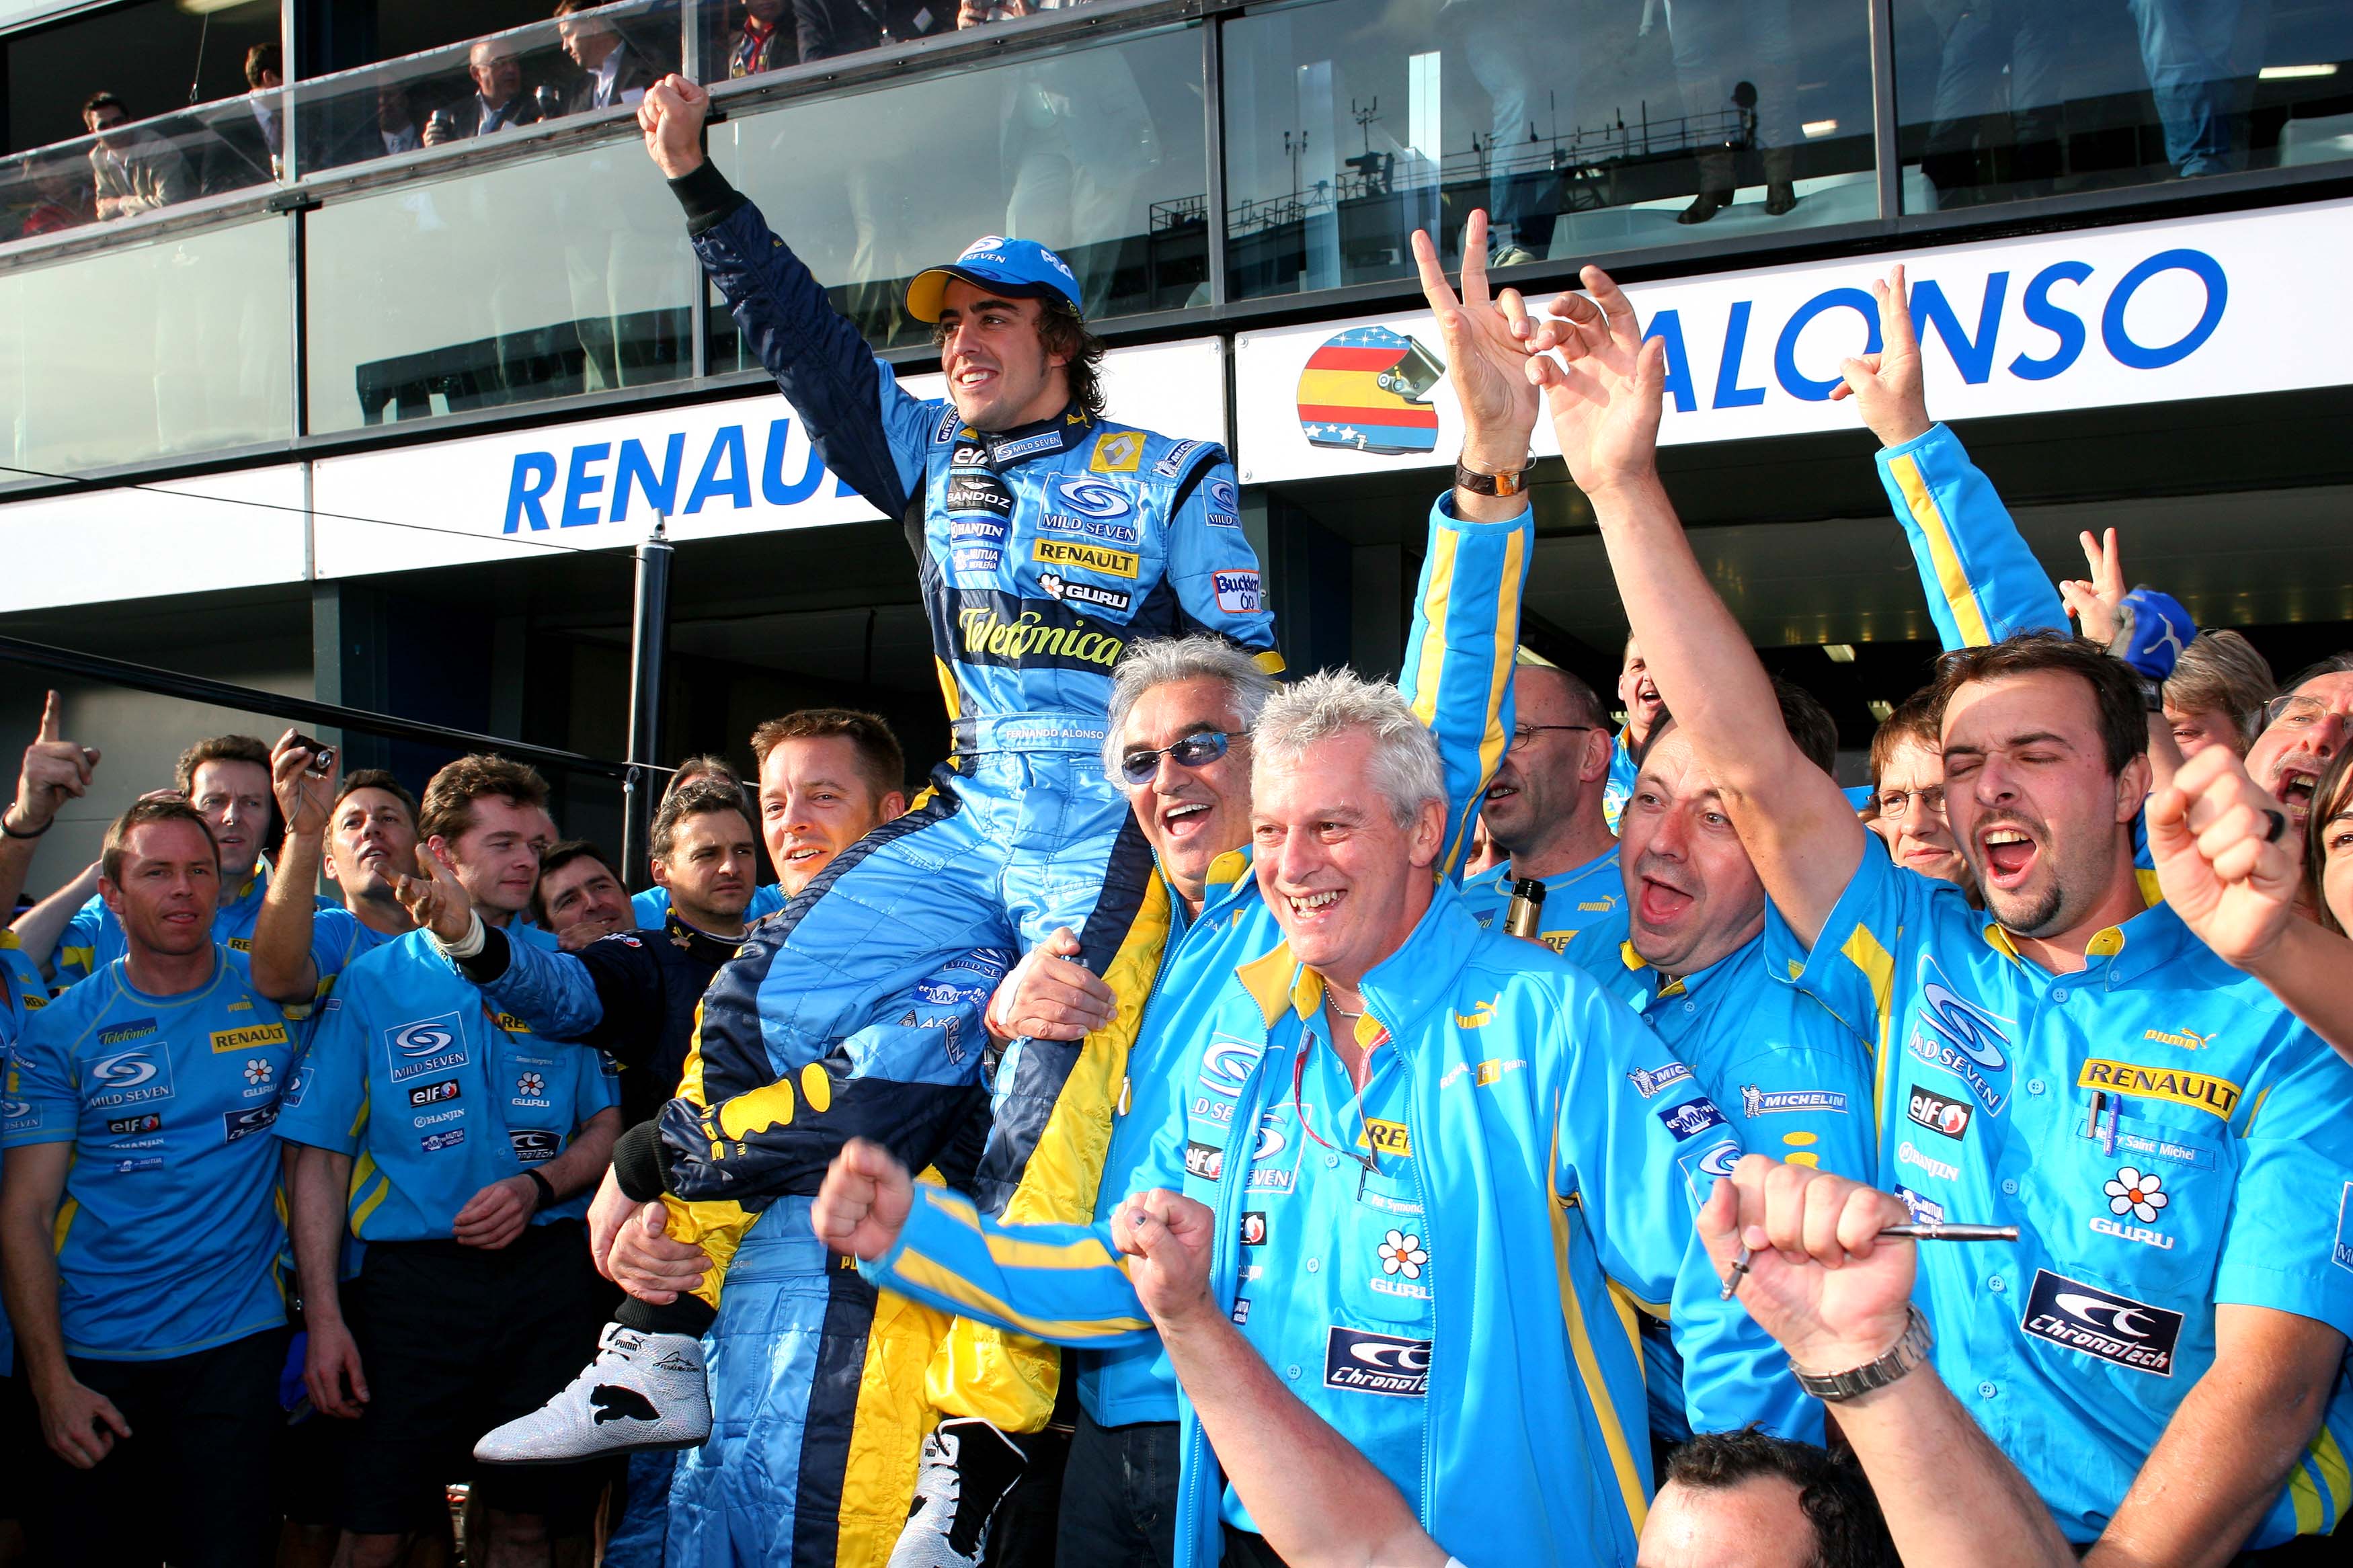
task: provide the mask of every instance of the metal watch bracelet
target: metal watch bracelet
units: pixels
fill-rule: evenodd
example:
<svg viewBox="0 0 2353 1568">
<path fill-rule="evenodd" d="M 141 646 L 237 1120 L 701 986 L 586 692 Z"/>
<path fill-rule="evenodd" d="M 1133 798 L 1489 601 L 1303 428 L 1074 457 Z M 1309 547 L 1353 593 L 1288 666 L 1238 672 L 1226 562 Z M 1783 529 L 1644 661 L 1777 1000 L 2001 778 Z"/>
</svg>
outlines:
<svg viewBox="0 0 2353 1568">
<path fill-rule="evenodd" d="M 1831 1373 L 1810 1373 L 1791 1359 L 1788 1365 L 1803 1391 L 1814 1397 L 1833 1404 L 1861 1395 L 1893 1384 L 1926 1361 L 1935 1340 L 1931 1327 L 1915 1304 L 1907 1308 L 1907 1327 L 1896 1344 L 1882 1356 L 1855 1368 Z"/>
</svg>

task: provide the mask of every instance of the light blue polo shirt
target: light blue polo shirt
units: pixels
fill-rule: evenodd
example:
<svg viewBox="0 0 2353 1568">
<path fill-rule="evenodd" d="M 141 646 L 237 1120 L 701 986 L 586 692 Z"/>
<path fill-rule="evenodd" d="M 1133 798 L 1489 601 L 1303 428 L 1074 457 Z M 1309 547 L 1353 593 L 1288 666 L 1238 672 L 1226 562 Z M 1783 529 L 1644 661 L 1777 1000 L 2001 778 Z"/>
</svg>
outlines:
<svg viewBox="0 0 2353 1568">
<path fill-rule="evenodd" d="M 1938 1336 L 1934 1358 L 1944 1379 L 2080 1544 L 2098 1538 L 2188 1391 L 2213 1363 L 2218 1301 L 2290 1312 L 2353 1331 L 2353 1071 L 2257 982 L 2219 960 L 2161 903 L 2095 936 L 2084 971 L 2055 975 L 2018 954 L 2006 933 L 1951 886 L 1895 868 L 1875 837 L 1810 953 L 1768 915 L 1767 971 L 1816 996 L 1875 1052 L 1881 1180 L 1926 1218 L 2021 1226 L 2021 1242 L 1920 1247 L 1918 1297 Z M 2349 1502 L 2346 1456 L 2353 1453 L 2353 1391 L 2341 1377 L 2323 1427 L 2247 1547 L 2333 1529 Z"/>
</svg>

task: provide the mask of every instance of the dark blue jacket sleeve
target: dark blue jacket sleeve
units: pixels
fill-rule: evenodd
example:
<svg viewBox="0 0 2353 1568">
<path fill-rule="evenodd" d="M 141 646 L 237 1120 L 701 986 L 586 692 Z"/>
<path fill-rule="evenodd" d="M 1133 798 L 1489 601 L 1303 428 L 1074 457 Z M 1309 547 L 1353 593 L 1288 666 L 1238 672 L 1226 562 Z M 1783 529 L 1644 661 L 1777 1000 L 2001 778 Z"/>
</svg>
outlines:
<svg viewBox="0 0 2353 1568">
<path fill-rule="evenodd" d="M 725 299 L 746 344 L 773 376 L 806 427 L 825 465 L 890 519 L 902 518 L 923 471 L 923 452 L 943 411 L 904 394 L 889 368 L 875 359 L 853 325 L 835 310 L 823 286 L 766 223 L 758 209 L 730 188 L 711 164 L 672 184 L 690 216 L 691 240 L 705 271 Z"/>
</svg>

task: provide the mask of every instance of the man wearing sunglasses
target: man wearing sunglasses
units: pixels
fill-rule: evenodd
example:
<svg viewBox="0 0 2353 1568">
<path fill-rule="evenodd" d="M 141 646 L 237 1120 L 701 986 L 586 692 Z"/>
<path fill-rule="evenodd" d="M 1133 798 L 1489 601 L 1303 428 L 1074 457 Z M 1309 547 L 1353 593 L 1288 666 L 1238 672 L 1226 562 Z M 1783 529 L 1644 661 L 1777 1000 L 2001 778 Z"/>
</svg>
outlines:
<svg viewBox="0 0 2353 1568">
<path fill-rule="evenodd" d="M 1538 937 L 1547 947 L 1580 959 L 1580 950 L 1613 955 L 1626 931 L 1624 886 L 1619 872 L 1616 840 L 1605 815 L 1605 795 L 1611 775 L 1613 742 L 1599 697 L 1573 673 L 1522 657 L 1514 676 L 1514 726 L 1504 755 L 1482 799 L 1482 816 L 1492 839 L 1509 855 L 1508 864 L 1465 880 L 1463 901 L 1482 926 L 1502 930 L 1516 881 L 1532 879 L 1546 885 Z"/>
</svg>

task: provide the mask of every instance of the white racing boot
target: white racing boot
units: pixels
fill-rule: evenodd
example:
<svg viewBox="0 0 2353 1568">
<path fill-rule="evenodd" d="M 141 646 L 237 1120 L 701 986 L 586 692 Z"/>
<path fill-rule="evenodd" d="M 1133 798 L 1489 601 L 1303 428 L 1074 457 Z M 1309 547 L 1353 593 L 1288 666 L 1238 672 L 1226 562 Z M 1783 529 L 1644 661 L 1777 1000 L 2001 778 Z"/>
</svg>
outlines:
<svg viewBox="0 0 2353 1568">
<path fill-rule="evenodd" d="M 699 1446 L 710 1436 L 712 1414 L 700 1340 L 681 1333 L 644 1333 L 617 1323 L 606 1324 L 596 1358 L 563 1391 L 537 1411 L 494 1429 L 475 1444 L 474 1458 L 481 1462 L 515 1465 L 567 1463 L 635 1449 L 677 1449 Z"/>
<path fill-rule="evenodd" d="M 975 1417 L 944 1420 L 924 1441 L 914 1507 L 891 1557 L 887 1568 L 976 1568 L 983 1563 L 989 1523 L 1028 1463 L 1025 1451 L 991 1423 Z"/>
</svg>

